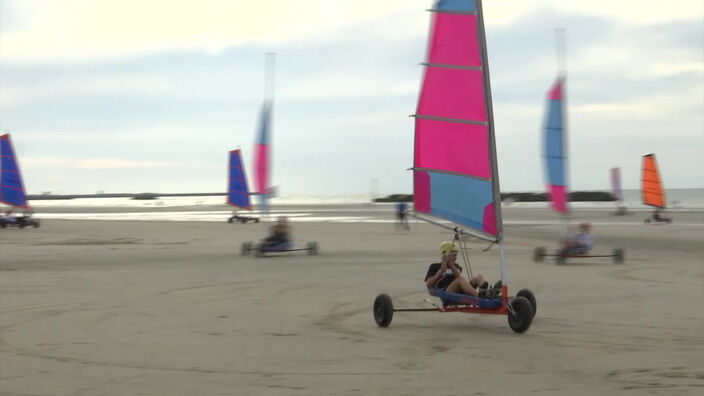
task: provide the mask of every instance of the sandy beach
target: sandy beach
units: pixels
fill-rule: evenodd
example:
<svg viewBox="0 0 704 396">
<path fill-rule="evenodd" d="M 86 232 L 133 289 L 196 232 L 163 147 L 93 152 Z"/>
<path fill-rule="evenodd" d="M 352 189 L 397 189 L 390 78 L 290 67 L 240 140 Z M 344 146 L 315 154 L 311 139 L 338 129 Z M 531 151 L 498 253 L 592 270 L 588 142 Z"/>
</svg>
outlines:
<svg viewBox="0 0 704 396">
<path fill-rule="evenodd" d="M 448 395 L 612 395 L 702 395 L 704 384 L 704 211 L 674 211 L 672 225 L 644 226 L 645 211 L 620 218 L 598 210 L 577 211 L 576 218 L 593 222 L 597 252 L 608 252 L 617 247 L 625 249 L 626 263 L 617 266 L 608 258 L 582 259 L 557 267 L 551 259 L 536 264 L 531 257 L 536 246 L 555 248 L 563 230 L 553 213 L 540 209 L 508 208 L 504 211 L 509 292 L 529 287 L 537 297 L 537 316 L 526 334 L 515 334 L 508 326 L 506 317 L 449 313 L 396 313 L 389 328 L 376 327 L 371 306 L 377 293 L 389 293 L 397 307 L 423 307 L 426 296 L 423 280 L 428 264 L 438 261 L 437 247 L 452 234 L 432 225 L 411 222 L 410 231 L 393 228 L 390 206 L 329 206 L 315 216 L 348 217 L 348 221 L 293 221 L 295 243 L 318 241 L 321 255 L 309 256 L 302 252 L 259 259 L 240 255 L 240 243 L 263 237 L 265 224 L 229 224 L 223 221 L 125 221 L 44 219 L 39 229 L 0 229 L 0 395 L 247 395 L 260 394 L 313 395 L 427 394 Z M 472 268 L 493 282 L 499 278 L 498 248 L 483 252 L 487 242 L 470 242 Z M 358 223 L 349 216 L 380 220 Z"/>
</svg>

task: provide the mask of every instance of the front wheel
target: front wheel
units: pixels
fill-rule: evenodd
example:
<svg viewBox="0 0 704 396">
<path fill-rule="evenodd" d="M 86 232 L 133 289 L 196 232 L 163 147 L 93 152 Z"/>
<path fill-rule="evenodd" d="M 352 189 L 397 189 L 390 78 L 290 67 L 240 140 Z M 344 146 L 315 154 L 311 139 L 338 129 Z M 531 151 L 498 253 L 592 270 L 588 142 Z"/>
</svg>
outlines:
<svg viewBox="0 0 704 396">
<path fill-rule="evenodd" d="M 534 262 L 542 262 L 545 255 L 545 247 L 536 247 L 534 251 Z"/>
<path fill-rule="evenodd" d="M 392 320 L 394 310 L 391 298 L 386 294 L 380 294 L 375 299 L 373 308 L 374 314 L 374 318 L 376 322 L 379 327 L 388 327 Z"/>
<path fill-rule="evenodd" d="M 509 303 L 514 313 L 508 312 L 508 322 L 511 329 L 517 333 L 523 333 L 528 330 L 532 322 L 533 316 L 534 315 L 532 306 L 529 300 L 524 297 L 516 297 Z"/>
<path fill-rule="evenodd" d="M 623 249 L 619 248 L 617 248 L 613 250 L 613 256 L 614 264 L 622 264 L 624 261 L 624 253 Z"/>
<path fill-rule="evenodd" d="M 556 264 L 559 265 L 564 265 L 566 264 L 567 256 L 567 252 L 563 250 L 559 251 L 558 251 L 555 258 L 556 260 Z"/>
<path fill-rule="evenodd" d="M 533 317 L 534 317 L 537 311 L 537 303 L 534 295 L 532 291 L 528 289 L 522 289 L 515 295 L 518 297 L 523 297 L 527 299 L 531 304 L 533 309 Z"/>
</svg>

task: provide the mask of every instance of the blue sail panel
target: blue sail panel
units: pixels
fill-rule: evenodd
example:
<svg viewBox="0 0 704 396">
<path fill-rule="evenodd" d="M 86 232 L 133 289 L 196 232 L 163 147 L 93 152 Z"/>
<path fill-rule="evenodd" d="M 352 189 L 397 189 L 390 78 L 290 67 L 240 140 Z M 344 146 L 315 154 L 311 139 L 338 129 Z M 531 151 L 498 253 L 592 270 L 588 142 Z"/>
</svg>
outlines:
<svg viewBox="0 0 704 396">
<path fill-rule="evenodd" d="M 0 136 L 0 201 L 12 206 L 23 208 L 29 208 L 27 203 L 25 190 L 23 184 L 16 157 L 11 143 L 9 134 Z"/>
<path fill-rule="evenodd" d="M 439 10 L 451 11 L 458 12 L 477 12 L 477 7 L 476 0 L 438 0 L 435 4 L 434 9 Z"/>
<path fill-rule="evenodd" d="M 248 187 L 244 169 L 242 165 L 240 150 L 232 150 L 229 154 L 228 191 L 227 203 L 231 205 L 240 207 L 244 209 L 251 210 L 251 206 Z"/>
<path fill-rule="evenodd" d="M 497 227 L 495 216 L 493 189 L 491 181 L 450 174 L 428 171 L 423 173 L 427 174 L 429 178 L 429 201 L 430 207 L 428 213 L 434 216 L 446 219 L 467 227 L 484 232 L 491 235 L 496 235 Z"/>
</svg>

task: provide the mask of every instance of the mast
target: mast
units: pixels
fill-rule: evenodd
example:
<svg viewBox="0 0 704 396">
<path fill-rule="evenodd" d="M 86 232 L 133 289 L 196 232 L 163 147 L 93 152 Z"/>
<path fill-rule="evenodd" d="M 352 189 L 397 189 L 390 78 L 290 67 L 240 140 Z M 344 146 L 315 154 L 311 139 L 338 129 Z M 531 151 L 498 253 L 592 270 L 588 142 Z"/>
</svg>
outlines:
<svg viewBox="0 0 704 396">
<path fill-rule="evenodd" d="M 503 228 L 502 213 L 498 164 L 494 124 L 490 77 L 487 46 L 486 45 L 486 37 L 484 21 L 482 0 L 477 0 L 478 21 L 477 28 L 477 32 L 480 39 L 481 48 L 482 66 L 484 70 L 484 94 L 486 105 L 489 133 L 489 153 L 492 171 L 492 186 L 494 197 L 494 204 L 497 232 L 496 238 L 499 244 L 500 252 L 500 270 L 502 283 L 508 281 L 505 277 L 505 261 L 503 237 Z"/>
</svg>

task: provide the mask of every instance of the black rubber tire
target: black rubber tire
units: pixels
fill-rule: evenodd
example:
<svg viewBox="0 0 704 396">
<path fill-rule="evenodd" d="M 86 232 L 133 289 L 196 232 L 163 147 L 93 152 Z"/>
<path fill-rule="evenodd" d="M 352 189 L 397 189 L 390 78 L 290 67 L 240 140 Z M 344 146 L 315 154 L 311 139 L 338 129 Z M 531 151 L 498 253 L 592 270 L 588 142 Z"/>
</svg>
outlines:
<svg viewBox="0 0 704 396">
<path fill-rule="evenodd" d="M 25 228 L 26 224 L 24 222 L 20 222 L 22 223 L 19 223 L 19 228 L 21 229 Z"/>
<path fill-rule="evenodd" d="M 379 327 L 388 327 L 392 320 L 394 311 L 393 308 L 393 304 L 391 298 L 386 294 L 380 294 L 375 299 L 373 308 L 374 318 L 376 322 Z"/>
<path fill-rule="evenodd" d="M 517 333 L 523 333 L 528 330 L 532 322 L 534 314 L 532 306 L 529 300 L 524 297 L 516 297 L 509 302 L 516 314 L 514 315 L 509 312 L 507 316 L 509 325 L 512 330 Z"/>
<path fill-rule="evenodd" d="M 621 264 L 623 263 L 625 258 L 624 256 L 624 252 L 622 248 L 614 248 L 613 253 L 614 257 L 613 258 L 614 264 Z"/>
<path fill-rule="evenodd" d="M 261 244 L 257 244 L 254 248 L 255 254 L 253 255 L 257 258 L 260 258 L 264 256 L 264 252 L 263 252 Z"/>
<path fill-rule="evenodd" d="M 36 219 L 33 223 L 33 227 L 35 228 L 39 228 L 40 226 L 40 222 L 37 220 Z"/>
<path fill-rule="evenodd" d="M 255 224 L 256 223 L 259 223 L 261 221 L 258 219 L 254 219 Z"/>
<path fill-rule="evenodd" d="M 532 291 L 528 289 L 521 289 L 516 295 L 516 297 L 523 297 L 527 299 L 530 302 L 533 309 L 533 318 L 537 312 L 537 304 L 536 299 Z"/>
<path fill-rule="evenodd" d="M 229 219 L 228 217 L 227 223 L 233 223 L 233 219 L 231 216 Z"/>
<path fill-rule="evenodd" d="M 558 265 L 565 265 L 566 263 L 567 257 L 568 256 L 561 251 L 558 251 L 555 258 L 557 266 Z"/>
<path fill-rule="evenodd" d="M 250 254 L 250 252 L 252 249 L 252 243 L 250 242 L 243 242 L 241 248 L 241 254 L 242 256 L 246 256 Z"/>
<path fill-rule="evenodd" d="M 544 258 L 545 254 L 545 247 L 536 247 L 534 251 L 534 258 L 533 256 L 534 262 L 542 262 Z"/>
<path fill-rule="evenodd" d="M 318 249 L 317 242 L 308 242 L 307 246 L 308 250 L 308 255 L 317 255 L 318 253 Z"/>
<path fill-rule="evenodd" d="M 8 225 L 4 222 L 0 222 L 0 228 L 6 228 L 7 226 Z"/>
</svg>

